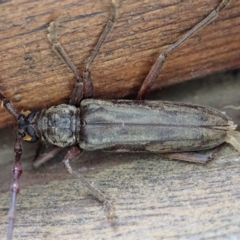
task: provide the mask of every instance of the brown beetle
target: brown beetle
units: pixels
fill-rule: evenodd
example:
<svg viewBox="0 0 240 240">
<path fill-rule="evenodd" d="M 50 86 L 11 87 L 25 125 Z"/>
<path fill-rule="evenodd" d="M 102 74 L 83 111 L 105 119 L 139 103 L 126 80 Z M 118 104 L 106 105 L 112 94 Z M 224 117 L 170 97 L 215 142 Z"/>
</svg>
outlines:
<svg viewBox="0 0 240 240">
<path fill-rule="evenodd" d="M 93 97 L 93 88 L 89 68 L 97 55 L 101 46 L 111 29 L 115 20 L 116 12 L 116 7 L 113 1 L 111 16 L 86 66 L 82 78 L 76 68 L 57 39 L 55 22 L 50 23 L 48 37 L 54 49 L 71 70 L 76 77 L 77 81 L 69 103 L 51 107 L 46 110 L 38 111 L 17 112 L 9 100 L 0 92 L 0 97 L 4 106 L 17 120 L 17 133 L 14 148 L 16 154 L 13 169 L 13 177 L 11 207 L 9 213 L 9 226 L 8 239 L 12 239 L 15 217 L 17 195 L 19 191 L 19 179 L 22 172 L 21 160 L 22 150 L 22 140 L 33 143 L 39 139 L 54 144 L 56 148 L 69 146 L 73 146 L 66 155 L 63 161 L 69 172 L 78 177 L 97 199 L 104 203 L 110 213 L 113 209 L 102 193 L 93 187 L 77 172 L 72 169 L 69 163 L 70 160 L 80 155 L 83 150 L 95 150 L 100 149 L 109 151 L 147 151 L 165 154 L 172 158 L 203 163 L 207 162 L 210 158 L 191 158 L 186 152 L 200 150 L 211 149 L 225 142 L 231 143 L 240 153 L 239 132 L 235 131 L 236 126 L 225 114 L 212 108 L 175 102 L 153 101 L 143 101 L 160 72 L 167 56 L 200 29 L 208 24 L 218 16 L 219 12 L 227 6 L 229 0 L 223 0 L 215 10 L 189 31 L 180 39 L 159 56 L 142 85 L 136 101 L 124 100 L 107 100 L 85 99 Z M 49 159 L 51 155 L 34 162 L 36 168 Z"/>
</svg>

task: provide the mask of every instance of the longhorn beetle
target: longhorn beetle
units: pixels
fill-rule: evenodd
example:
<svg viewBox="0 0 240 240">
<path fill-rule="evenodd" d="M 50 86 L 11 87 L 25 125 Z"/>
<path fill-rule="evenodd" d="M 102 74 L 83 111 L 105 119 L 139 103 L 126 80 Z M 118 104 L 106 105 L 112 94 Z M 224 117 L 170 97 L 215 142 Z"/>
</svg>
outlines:
<svg viewBox="0 0 240 240">
<path fill-rule="evenodd" d="M 55 22 L 50 22 L 48 38 L 55 51 L 71 70 L 77 79 L 69 104 L 61 104 L 42 111 L 33 111 L 19 112 L 15 110 L 11 102 L 0 92 L 0 97 L 4 107 L 17 119 L 17 132 L 14 146 L 15 160 L 13 167 L 13 175 L 11 205 L 9 212 L 9 222 L 8 239 L 12 239 L 15 217 L 17 195 L 20 189 L 19 181 L 22 171 L 21 161 L 22 149 L 22 140 L 29 142 L 35 142 L 40 139 L 56 146 L 53 152 L 67 146 L 73 146 L 67 153 L 63 161 L 68 171 L 80 179 L 95 197 L 104 204 L 110 217 L 114 210 L 103 194 L 86 181 L 79 172 L 75 171 L 71 168 L 70 161 L 80 155 L 83 150 L 107 150 L 147 151 L 160 153 L 170 157 L 193 162 L 205 163 L 210 159 L 193 157 L 186 152 L 211 149 L 225 142 L 231 143 L 240 153 L 240 144 L 237 139 L 240 135 L 230 118 L 220 111 L 206 107 L 175 102 L 155 101 L 143 101 L 150 90 L 169 54 L 176 49 L 195 33 L 215 19 L 230 1 L 224 0 L 206 17 L 160 55 L 152 67 L 138 92 L 137 101 L 123 100 L 97 100 L 92 98 L 94 90 L 89 69 L 105 39 L 112 28 L 116 17 L 116 6 L 113 0 L 111 2 L 112 8 L 110 17 L 86 66 L 82 77 L 57 39 Z M 36 168 L 51 158 L 51 153 L 33 163 Z"/>
</svg>

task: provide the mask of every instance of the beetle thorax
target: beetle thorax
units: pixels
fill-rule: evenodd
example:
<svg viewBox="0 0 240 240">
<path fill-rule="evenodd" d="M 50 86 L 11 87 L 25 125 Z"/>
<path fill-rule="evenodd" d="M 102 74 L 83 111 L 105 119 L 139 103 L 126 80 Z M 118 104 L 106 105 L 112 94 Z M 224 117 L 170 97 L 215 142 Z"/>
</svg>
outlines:
<svg viewBox="0 0 240 240">
<path fill-rule="evenodd" d="M 78 138 L 80 130 L 80 124 L 79 109 L 74 106 L 65 104 L 61 104 L 42 111 L 37 122 L 37 131 L 43 141 L 46 141 L 52 144 L 60 147 L 64 147 L 76 144 L 78 142 Z"/>
</svg>

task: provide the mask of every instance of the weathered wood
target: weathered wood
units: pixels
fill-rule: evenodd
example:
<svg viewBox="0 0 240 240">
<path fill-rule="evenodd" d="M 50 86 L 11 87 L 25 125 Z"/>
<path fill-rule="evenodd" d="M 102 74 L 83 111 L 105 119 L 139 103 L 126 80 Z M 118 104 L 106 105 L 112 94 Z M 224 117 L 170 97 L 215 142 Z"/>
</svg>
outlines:
<svg viewBox="0 0 240 240">
<path fill-rule="evenodd" d="M 108 0 L 94 1 L 87 0 L 81 1 L 68 0 L 63 2 L 55 1 L 37 1 L 17 0 L 15 1 L 2 1 L 0 5 L 1 14 L 0 19 L 1 26 L 0 45 L 1 66 L 0 71 L 0 89 L 8 98 L 12 100 L 17 109 L 39 109 L 60 103 L 67 102 L 75 81 L 73 75 L 52 50 L 46 36 L 48 23 L 56 19 L 60 24 L 58 33 L 60 40 L 75 64 L 81 71 L 108 19 L 110 4 Z M 117 1 L 118 9 L 118 14 L 115 26 L 91 68 L 96 98 L 119 98 L 132 94 L 136 94 L 140 86 L 158 55 L 166 49 L 168 45 L 174 42 L 184 33 L 207 15 L 219 4 L 220 0 L 186 1 L 142 1 L 133 0 L 129 1 Z M 233 1 L 224 11 L 216 21 L 197 34 L 180 49 L 174 53 L 170 54 L 162 73 L 154 86 L 155 89 L 178 82 L 183 81 L 215 72 L 240 67 L 240 34 L 237 30 L 240 24 L 240 1 Z M 0 128 L 13 123 L 13 118 L 1 107 L 0 112 Z"/>
<path fill-rule="evenodd" d="M 115 227 L 111 226 L 100 203 L 90 197 L 88 192 L 77 179 L 71 177 L 61 163 L 48 166 L 44 169 L 36 171 L 25 170 L 21 182 L 22 190 L 18 198 L 16 226 L 14 232 L 15 239 L 124 239 L 187 239 L 194 238 L 198 239 L 212 237 L 228 238 L 239 236 L 239 216 L 240 212 L 239 205 L 239 158 L 233 149 L 228 148 L 222 155 L 218 156 L 217 160 L 207 165 L 200 165 L 174 161 L 169 161 L 156 155 L 136 154 L 106 154 L 93 152 L 86 154 L 73 167 L 88 169 L 84 173 L 88 180 L 105 192 L 115 205 L 118 221 Z M 10 198 L 9 190 L 5 190 L 0 195 L 2 208 L 0 218 L 1 239 L 5 239 L 7 228 L 7 216 Z M 8 176 L 4 181 L 5 186 L 11 182 L 10 173 L 11 165 L 7 165 L 0 171 L 4 173 L 8 172 Z M 25 164 L 25 169 L 29 165 Z"/>
</svg>

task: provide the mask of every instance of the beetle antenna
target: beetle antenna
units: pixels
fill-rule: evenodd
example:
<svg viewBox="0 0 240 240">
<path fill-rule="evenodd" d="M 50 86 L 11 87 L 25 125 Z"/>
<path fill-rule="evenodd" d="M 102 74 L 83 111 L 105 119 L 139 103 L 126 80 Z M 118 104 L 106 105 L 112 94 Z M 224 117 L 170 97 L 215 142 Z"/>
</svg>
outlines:
<svg viewBox="0 0 240 240">
<path fill-rule="evenodd" d="M 22 156 L 22 140 L 23 136 L 21 133 L 17 133 L 14 146 L 15 157 L 15 161 L 13 165 L 13 171 L 12 169 L 13 174 L 13 178 L 11 188 L 12 193 L 11 198 L 11 204 L 8 216 L 9 218 L 9 223 L 7 239 L 10 240 L 11 240 L 13 236 L 13 232 L 14 224 L 16 216 L 16 202 L 17 196 L 19 192 L 20 188 L 19 179 L 22 173 L 21 154 Z"/>
<path fill-rule="evenodd" d="M 15 117 L 16 118 L 18 118 L 20 114 L 16 111 L 13 105 L 10 100 L 8 100 L 0 91 L 0 100 L 1 100 L 3 105 L 9 113 Z"/>
<path fill-rule="evenodd" d="M 240 106 L 228 105 L 223 107 L 225 109 L 227 109 L 240 110 Z"/>
<path fill-rule="evenodd" d="M 11 196 L 11 204 L 8 216 L 9 218 L 9 223 L 8 230 L 7 239 L 10 240 L 13 238 L 13 234 L 14 224 L 16 216 L 16 204 L 17 196 L 20 190 L 19 179 L 22 173 L 21 154 L 22 156 L 22 142 L 23 134 L 19 131 L 16 136 L 14 147 L 15 156 L 15 160 L 13 166 L 12 173 L 13 171 L 13 178 L 11 188 L 12 193 Z M 7 111 L 17 119 L 18 119 L 19 115 L 20 115 L 15 109 L 13 105 L 10 100 L 8 100 L 1 92 L 0 95 L 0 100 L 2 101 L 2 105 L 6 108 Z"/>
</svg>

